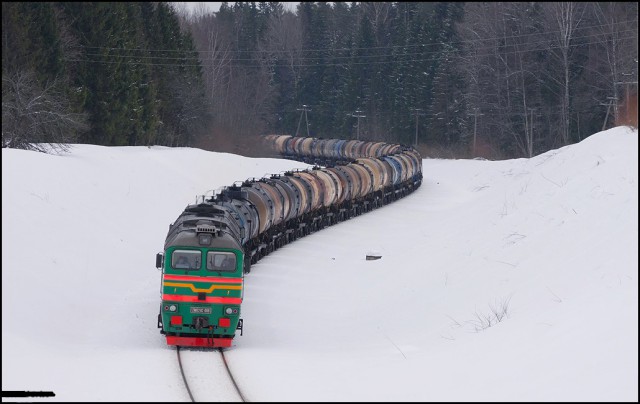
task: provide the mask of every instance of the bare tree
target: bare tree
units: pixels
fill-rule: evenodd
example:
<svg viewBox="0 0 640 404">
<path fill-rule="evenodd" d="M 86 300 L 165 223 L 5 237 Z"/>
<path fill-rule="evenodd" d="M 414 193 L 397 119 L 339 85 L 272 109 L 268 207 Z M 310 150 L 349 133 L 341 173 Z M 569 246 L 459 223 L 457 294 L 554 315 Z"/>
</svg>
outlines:
<svg viewBox="0 0 640 404">
<path fill-rule="evenodd" d="M 261 49 L 267 53 L 269 59 L 278 58 L 286 60 L 288 66 L 291 71 L 291 75 L 294 81 L 294 88 L 298 88 L 300 82 L 301 66 L 300 68 L 302 53 L 302 29 L 300 25 L 300 21 L 292 12 L 284 12 L 277 14 L 272 14 L 269 19 L 268 28 L 265 41 L 261 45 Z"/>
<path fill-rule="evenodd" d="M 552 47 L 552 54 L 556 56 L 560 63 L 560 74 L 555 79 L 562 90 L 562 100 L 560 104 L 560 136 L 562 145 L 570 144 L 570 100 L 572 85 L 570 81 L 570 71 L 572 66 L 571 53 L 576 32 L 582 21 L 586 10 L 587 10 L 586 3 L 572 2 L 551 2 L 542 4 L 546 14 L 548 27 L 553 39 L 555 43 Z"/>
<path fill-rule="evenodd" d="M 619 117 L 619 106 L 621 102 L 623 89 L 627 97 L 630 93 L 630 85 L 635 80 L 637 85 L 637 56 L 637 4 L 635 13 L 628 3 L 610 2 L 596 2 L 592 4 L 597 25 L 592 28 L 598 40 L 597 45 L 599 52 L 595 52 L 597 56 L 596 68 L 602 66 L 602 78 L 598 82 L 607 83 L 606 95 L 617 102 L 612 103 L 615 123 Z"/>
<path fill-rule="evenodd" d="M 203 55 L 202 60 L 203 68 L 205 76 L 205 81 L 208 85 L 208 95 L 212 101 L 218 98 L 219 89 L 228 90 L 231 75 L 230 64 L 231 55 L 229 42 L 223 41 L 219 26 L 213 26 L 208 28 L 207 37 L 207 42 L 208 48 L 207 53 Z"/>
<path fill-rule="evenodd" d="M 390 21 L 391 23 L 391 11 L 393 7 L 391 2 L 363 2 L 362 7 L 366 17 L 370 19 L 371 23 L 375 30 L 377 43 L 384 43 L 384 39 L 383 34 L 388 32 Z"/>
<path fill-rule="evenodd" d="M 45 152 L 63 152 L 68 150 L 69 144 L 75 141 L 79 132 L 87 130 L 86 115 L 71 111 L 67 99 L 58 89 L 55 81 L 47 84 L 44 88 L 41 88 L 32 72 L 19 72 L 12 75 L 3 74 L 2 83 L 2 147 L 15 148 Z"/>
<path fill-rule="evenodd" d="M 464 51 L 460 53 L 458 68 L 465 77 L 468 87 L 465 97 L 470 115 L 474 120 L 474 128 L 478 127 L 481 133 L 491 134 L 491 142 L 505 148 L 510 148 L 511 155 L 532 156 L 534 152 L 534 135 L 532 117 L 532 109 L 538 107 L 540 102 L 539 77 L 539 62 L 536 57 L 541 38 L 536 27 L 537 9 L 530 3 L 465 3 L 465 20 L 457 26 L 458 33 L 464 41 Z"/>
</svg>

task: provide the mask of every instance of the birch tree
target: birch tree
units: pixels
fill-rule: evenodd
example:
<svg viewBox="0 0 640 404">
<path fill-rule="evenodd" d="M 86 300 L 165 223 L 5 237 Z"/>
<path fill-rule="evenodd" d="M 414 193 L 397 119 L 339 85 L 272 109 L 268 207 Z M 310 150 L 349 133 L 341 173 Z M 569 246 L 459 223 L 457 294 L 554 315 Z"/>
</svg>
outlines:
<svg viewBox="0 0 640 404">
<path fill-rule="evenodd" d="M 601 78 L 597 82 L 602 84 L 606 87 L 605 95 L 609 95 L 611 99 L 617 101 L 613 103 L 613 122 L 617 122 L 620 115 L 619 106 L 628 104 L 626 97 L 630 96 L 632 86 L 634 81 L 637 89 L 637 43 L 638 35 L 637 3 L 635 3 L 635 11 L 632 3 L 604 2 L 591 3 L 596 24 L 591 31 L 597 38 L 596 67 L 601 67 L 597 72 L 601 74 Z M 605 98 L 600 101 L 605 102 Z"/>
<path fill-rule="evenodd" d="M 546 13 L 548 30 L 553 41 L 551 54 L 555 56 L 559 63 L 559 73 L 552 76 L 561 89 L 560 115 L 559 126 L 559 136 L 561 141 L 561 145 L 565 145 L 569 144 L 571 140 L 570 133 L 570 115 L 572 84 L 571 79 L 572 57 L 572 48 L 575 41 L 576 32 L 581 24 L 587 8 L 585 3 L 571 2 L 551 2 L 541 4 Z"/>
</svg>

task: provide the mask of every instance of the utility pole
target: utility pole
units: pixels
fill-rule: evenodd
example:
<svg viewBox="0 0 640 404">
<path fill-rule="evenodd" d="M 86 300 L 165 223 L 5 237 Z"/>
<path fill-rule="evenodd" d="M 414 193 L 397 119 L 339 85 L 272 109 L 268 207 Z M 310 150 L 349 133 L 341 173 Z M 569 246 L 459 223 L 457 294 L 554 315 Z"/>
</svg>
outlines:
<svg viewBox="0 0 640 404">
<path fill-rule="evenodd" d="M 473 157 L 476 157 L 476 148 L 477 128 L 477 117 L 485 114 L 479 113 L 479 108 L 475 108 L 474 110 L 474 114 L 472 114 L 474 117 L 474 127 L 473 146 Z"/>
<path fill-rule="evenodd" d="M 358 118 L 357 125 L 357 140 L 359 140 L 360 135 L 360 131 L 359 126 L 360 128 L 359 122 L 360 124 L 360 118 L 365 118 L 366 116 L 361 114 L 364 112 L 360 110 L 357 110 L 350 116 Z"/>
<path fill-rule="evenodd" d="M 535 108 L 529 108 L 530 114 L 531 112 L 530 125 L 530 133 L 527 140 L 528 140 L 527 145 L 529 157 L 530 158 L 532 157 L 533 149 L 533 121 Z"/>
<path fill-rule="evenodd" d="M 607 121 L 611 106 L 614 101 L 618 101 L 616 97 L 607 97 L 608 101 L 609 100 L 608 104 L 599 103 L 601 104 L 599 105 L 607 105 L 607 110 L 605 118 L 602 129 L 603 132 L 605 130 Z"/>
<path fill-rule="evenodd" d="M 418 148 L 417 147 L 418 141 L 418 117 L 425 114 L 419 112 L 423 110 L 422 109 L 416 108 L 412 108 L 412 109 L 415 113 L 416 120 L 415 129 L 415 138 L 414 147 Z"/>
<path fill-rule="evenodd" d="M 626 99 L 625 109 L 627 117 L 624 119 L 628 119 L 629 114 L 630 102 L 630 96 L 629 85 L 632 84 L 638 84 L 638 81 L 625 81 L 623 82 L 616 82 L 615 84 L 619 85 L 623 84 L 625 85 Z M 622 73 L 622 75 L 627 76 L 632 75 L 630 74 Z"/>
<path fill-rule="evenodd" d="M 306 123 L 307 129 L 307 137 L 310 137 L 309 132 L 309 124 L 307 114 L 308 111 L 312 111 L 307 107 L 309 106 L 302 104 L 302 108 L 298 108 L 297 111 L 301 111 L 301 113 L 298 125 L 295 136 L 297 136 L 299 131 L 299 127 L 302 119 L 303 114 L 304 115 Z"/>
</svg>

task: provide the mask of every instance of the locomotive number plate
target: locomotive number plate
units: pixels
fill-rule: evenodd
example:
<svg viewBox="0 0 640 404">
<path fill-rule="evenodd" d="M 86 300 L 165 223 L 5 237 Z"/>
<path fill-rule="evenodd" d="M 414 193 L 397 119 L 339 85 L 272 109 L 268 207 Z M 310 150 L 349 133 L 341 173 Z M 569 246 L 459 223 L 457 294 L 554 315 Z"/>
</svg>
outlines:
<svg viewBox="0 0 640 404">
<path fill-rule="evenodd" d="M 190 309 L 190 313 L 193 314 L 211 314 L 211 308 L 209 307 L 191 307 Z"/>
</svg>

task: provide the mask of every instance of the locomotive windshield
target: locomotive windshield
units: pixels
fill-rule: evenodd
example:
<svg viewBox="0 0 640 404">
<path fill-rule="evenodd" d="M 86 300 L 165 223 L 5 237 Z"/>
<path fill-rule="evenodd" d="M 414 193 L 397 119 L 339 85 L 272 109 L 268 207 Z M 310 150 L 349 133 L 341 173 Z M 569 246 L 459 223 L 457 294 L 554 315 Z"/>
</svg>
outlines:
<svg viewBox="0 0 640 404">
<path fill-rule="evenodd" d="M 230 252 L 211 251 L 207 253 L 207 270 L 214 271 L 218 271 L 231 272 L 235 271 L 236 267 L 236 257 L 234 253 Z"/>
<path fill-rule="evenodd" d="M 200 269 L 201 251 L 183 250 L 175 250 L 172 255 L 172 259 L 171 264 L 174 269 L 179 269 L 196 270 Z"/>
</svg>

